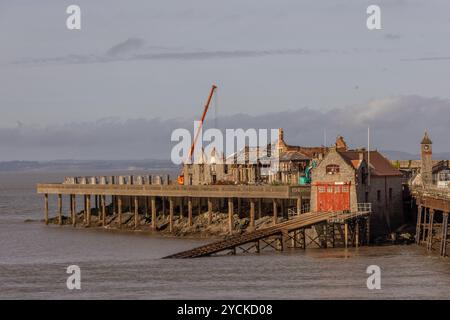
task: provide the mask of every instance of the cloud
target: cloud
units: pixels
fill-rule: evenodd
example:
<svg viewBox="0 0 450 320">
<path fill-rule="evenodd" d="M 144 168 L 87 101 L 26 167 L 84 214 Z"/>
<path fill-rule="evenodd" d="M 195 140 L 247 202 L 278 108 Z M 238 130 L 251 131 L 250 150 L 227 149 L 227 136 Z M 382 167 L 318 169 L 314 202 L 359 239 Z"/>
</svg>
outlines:
<svg viewBox="0 0 450 320">
<path fill-rule="evenodd" d="M 350 146 L 355 147 L 365 146 L 367 142 L 367 127 L 371 126 L 372 147 L 382 150 L 394 150 L 417 153 L 424 130 L 428 129 L 433 140 L 435 151 L 445 151 L 450 149 L 448 117 L 450 110 L 450 100 L 411 95 L 392 97 L 370 101 L 370 103 L 327 110 L 304 108 L 289 111 L 269 113 L 258 115 L 237 114 L 218 118 L 218 128 L 284 128 L 286 141 L 290 144 L 299 145 L 322 145 L 324 141 L 324 130 L 327 136 L 327 144 L 331 144 L 337 135 L 343 135 Z M 0 128 L 0 160 L 29 159 L 34 160 L 57 159 L 146 159 L 150 158 L 169 159 L 171 148 L 175 145 L 170 140 L 172 129 L 185 128 L 192 131 L 193 126 L 192 119 L 134 119 L 124 120 L 108 118 L 92 122 L 70 123 L 45 127 L 21 123 L 14 128 Z M 210 113 L 207 118 L 205 130 L 216 123 Z"/>
<path fill-rule="evenodd" d="M 384 35 L 384 38 L 388 40 L 397 40 L 402 38 L 402 36 L 400 34 L 388 33 Z"/>
<path fill-rule="evenodd" d="M 143 39 L 137 38 L 129 38 L 123 42 L 117 44 L 107 50 L 106 55 L 114 57 L 133 52 L 140 49 L 144 46 L 145 42 Z"/>
<path fill-rule="evenodd" d="M 144 51 L 143 40 L 131 38 L 108 49 L 104 55 L 87 54 L 87 55 L 72 54 L 64 56 L 41 58 L 27 58 L 14 61 L 14 64 L 79 64 L 102 63 L 121 61 L 169 60 L 202 60 L 219 59 L 242 58 L 246 58 L 281 55 L 304 55 L 310 53 L 306 50 L 300 49 L 284 49 L 262 50 L 216 50 L 212 51 L 204 50 L 182 51 L 178 48 L 172 48 L 152 46 L 144 49 L 148 52 L 138 53 L 135 51 Z"/>
</svg>

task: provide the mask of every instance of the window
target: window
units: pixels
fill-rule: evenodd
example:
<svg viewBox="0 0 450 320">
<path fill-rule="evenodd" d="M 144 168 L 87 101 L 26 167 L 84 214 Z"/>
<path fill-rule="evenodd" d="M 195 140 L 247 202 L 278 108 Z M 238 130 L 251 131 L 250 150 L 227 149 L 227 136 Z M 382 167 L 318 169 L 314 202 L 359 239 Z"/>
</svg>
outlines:
<svg viewBox="0 0 450 320">
<path fill-rule="evenodd" d="M 368 203 L 369 201 L 369 193 L 367 192 L 365 192 L 365 202 Z"/>
<path fill-rule="evenodd" d="M 392 188 L 389 188 L 389 200 L 392 200 L 393 195 L 393 191 Z"/>
<path fill-rule="evenodd" d="M 340 168 L 339 165 L 331 164 L 326 166 L 326 174 L 334 174 L 339 173 Z"/>
<path fill-rule="evenodd" d="M 339 190 L 339 186 L 335 186 L 335 193 L 339 193 L 340 191 Z"/>
<path fill-rule="evenodd" d="M 380 201 L 381 199 L 381 190 L 377 190 L 377 201 Z"/>
<path fill-rule="evenodd" d="M 327 192 L 329 193 L 333 193 L 333 187 L 331 186 L 329 186 Z"/>
<path fill-rule="evenodd" d="M 320 193 L 324 193 L 325 191 L 325 187 L 323 186 L 319 186 L 318 189 L 319 194 Z"/>
<path fill-rule="evenodd" d="M 348 186 L 344 185 L 343 187 L 342 185 L 342 191 L 343 193 L 347 193 L 348 191 Z"/>
</svg>

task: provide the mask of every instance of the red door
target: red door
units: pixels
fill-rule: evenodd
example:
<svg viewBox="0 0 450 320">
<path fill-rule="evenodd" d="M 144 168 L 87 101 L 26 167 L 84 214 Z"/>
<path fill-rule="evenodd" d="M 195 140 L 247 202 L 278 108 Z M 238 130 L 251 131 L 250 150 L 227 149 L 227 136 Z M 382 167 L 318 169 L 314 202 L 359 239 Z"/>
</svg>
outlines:
<svg viewBox="0 0 450 320">
<path fill-rule="evenodd" d="M 350 183 L 334 184 L 336 183 L 316 183 L 317 193 L 317 211 L 322 212 L 328 212 L 343 211 L 350 210 Z"/>
</svg>

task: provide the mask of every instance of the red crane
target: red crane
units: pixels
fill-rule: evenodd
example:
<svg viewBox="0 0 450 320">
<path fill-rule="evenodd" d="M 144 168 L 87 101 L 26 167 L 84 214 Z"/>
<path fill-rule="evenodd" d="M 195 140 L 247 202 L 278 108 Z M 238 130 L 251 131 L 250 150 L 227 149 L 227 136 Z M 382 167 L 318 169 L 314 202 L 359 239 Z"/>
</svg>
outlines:
<svg viewBox="0 0 450 320">
<path fill-rule="evenodd" d="M 192 158 L 194 154 L 194 152 L 195 146 L 197 141 L 202 127 L 214 93 L 218 86 L 212 85 L 206 104 L 205 104 L 203 112 L 200 120 L 200 124 L 195 135 L 187 158 L 190 163 L 192 163 Z M 184 175 L 182 171 L 182 173 L 178 176 L 178 180 L 177 180 L 179 185 L 184 185 Z"/>
</svg>

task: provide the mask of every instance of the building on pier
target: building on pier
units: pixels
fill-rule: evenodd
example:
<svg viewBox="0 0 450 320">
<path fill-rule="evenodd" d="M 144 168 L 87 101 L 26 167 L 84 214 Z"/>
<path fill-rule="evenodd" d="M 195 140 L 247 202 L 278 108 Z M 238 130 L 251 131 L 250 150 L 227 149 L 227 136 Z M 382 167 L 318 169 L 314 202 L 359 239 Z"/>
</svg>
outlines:
<svg viewBox="0 0 450 320">
<path fill-rule="evenodd" d="M 399 227 L 403 222 L 402 176 L 401 172 L 393 167 L 389 161 L 378 151 L 367 152 L 365 149 L 347 150 L 340 149 L 336 146 L 329 151 L 318 165 L 312 172 L 311 197 L 311 212 L 352 212 L 357 210 L 358 203 L 371 203 L 372 209 L 371 221 L 373 236 L 382 235 L 392 231 Z"/>
<path fill-rule="evenodd" d="M 273 145 L 268 145 L 263 148 L 246 146 L 241 150 L 226 156 L 213 149 L 209 154 L 205 154 L 204 150 L 199 151 L 200 153 L 197 158 L 201 160 L 194 164 L 185 164 L 183 168 L 185 178 L 185 185 L 233 184 L 276 184 L 295 185 L 300 184 L 301 177 L 305 177 L 307 168 L 314 162 L 319 162 L 330 148 L 322 146 L 318 147 L 309 147 L 288 145 L 284 139 L 284 131 L 280 128 L 278 131 L 278 138 Z M 336 148 L 341 151 L 347 151 L 347 146 L 343 137 L 339 136 L 336 141 Z"/>
</svg>

